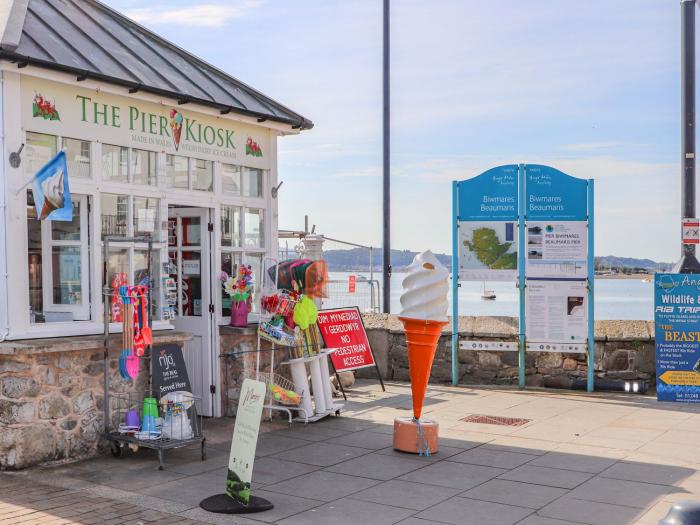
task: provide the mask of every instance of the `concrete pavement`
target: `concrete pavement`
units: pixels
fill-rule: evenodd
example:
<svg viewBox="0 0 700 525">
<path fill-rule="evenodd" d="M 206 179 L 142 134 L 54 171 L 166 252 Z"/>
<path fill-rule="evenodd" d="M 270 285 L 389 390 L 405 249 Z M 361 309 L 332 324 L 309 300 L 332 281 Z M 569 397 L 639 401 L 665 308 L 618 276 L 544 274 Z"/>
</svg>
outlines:
<svg viewBox="0 0 700 525">
<path fill-rule="evenodd" d="M 0 523 L 191 523 L 317 525 L 386 524 L 429 525 L 437 523 L 461 525 L 587 525 L 657 524 L 675 499 L 700 499 L 700 406 L 658 403 L 652 396 L 458 387 L 430 385 L 424 415 L 440 421 L 441 451 L 428 459 L 396 452 L 391 447 L 393 418 L 411 414 L 410 386 L 400 383 L 389 383 L 385 394 L 374 381 L 362 381 L 352 390 L 345 414 L 305 426 L 296 424 L 292 429 L 267 426 L 259 440 L 252 492 L 275 503 L 274 510 L 245 517 L 210 514 L 198 508 L 200 499 L 223 491 L 233 421 L 215 420 L 204 426 L 209 441 L 207 461 L 200 462 L 197 449 L 168 452 L 165 471 L 157 471 L 154 453 L 142 450 L 118 459 L 109 457 L 0 475 Z M 472 414 L 530 420 L 518 427 L 461 421 Z"/>
</svg>

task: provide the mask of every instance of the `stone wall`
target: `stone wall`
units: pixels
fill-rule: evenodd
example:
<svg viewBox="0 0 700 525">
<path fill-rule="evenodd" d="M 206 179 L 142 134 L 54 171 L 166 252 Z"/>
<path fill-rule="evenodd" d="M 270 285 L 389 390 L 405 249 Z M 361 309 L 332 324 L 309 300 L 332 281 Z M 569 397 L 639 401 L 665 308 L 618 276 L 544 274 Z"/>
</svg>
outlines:
<svg viewBox="0 0 700 525">
<path fill-rule="evenodd" d="M 644 380 L 651 385 L 655 372 L 653 322 L 639 321 L 596 321 L 595 326 L 595 374 L 597 378 L 635 380 Z M 364 319 L 370 341 L 381 372 L 385 379 L 409 380 L 406 343 L 403 327 L 397 316 L 385 314 L 365 314 Z M 515 385 L 518 380 L 518 352 L 477 351 L 460 349 L 458 355 L 459 363 L 458 374 L 460 384 L 470 384 Z M 587 374 L 587 362 L 585 354 L 573 354 L 542 352 L 528 352 L 526 356 L 526 381 L 529 386 L 543 386 L 557 388 L 570 388 L 572 380 L 585 378 Z M 505 317 L 465 317 L 460 317 L 459 332 L 462 339 L 497 341 L 517 341 L 517 318 Z M 451 326 L 447 325 L 439 341 L 431 376 L 432 380 L 438 382 L 451 382 Z M 355 372 L 360 377 L 372 378 L 375 372 L 369 368 Z"/>
<path fill-rule="evenodd" d="M 21 468 L 48 461 L 89 457 L 96 453 L 101 443 L 100 436 L 104 427 L 104 356 L 101 337 L 86 336 L 0 343 L 0 470 Z M 118 370 L 121 336 L 112 339 L 108 361 L 112 407 L 117 403 L 119 394 L 135 393 L 138 397 L 147 390 L 149 361 L 143 358 L 141 365 L 141 373 L 134 381 L 122 379 Z M 155 344 L 182 343 L 188 336 L 177 332 L 161 333 L 155 332 Z"/>
</svg>

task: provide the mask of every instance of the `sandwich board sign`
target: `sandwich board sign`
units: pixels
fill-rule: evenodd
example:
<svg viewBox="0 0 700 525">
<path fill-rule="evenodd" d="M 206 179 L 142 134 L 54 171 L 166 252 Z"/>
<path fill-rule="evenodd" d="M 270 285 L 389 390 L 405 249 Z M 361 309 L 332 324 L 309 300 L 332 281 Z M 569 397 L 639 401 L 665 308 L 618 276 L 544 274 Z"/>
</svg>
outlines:
<svg viewBox="0 0 700 525">
<path fill-rule="evenodd" d="M 369 342 L 360 312 L 358 307 L 349 307 L 334 309 L 322 310 L 318 311 L 317 323 L 326 348 L 335 349 L 330 355 L 336 373 L 370 367 L 375 367 L 383 390 L 384 386 L 382 378 Z"/>
<path fill-rule="evenodd" d="M 254 461 L 262 413 L 266 392 L 266 386 L 263 382 L 245 378 L 241 388 L 228 464 L 225 493 L 209 497 L 199 503 L 201 507 L 211 512 L 233 514 L 258 512 L 272 509 L 273 505 L 265 499 L 251 495 L 251 485 Z"/>
<path fill-rule="evenodd" d="M 542 165 L 511 164 L 492 168 L 471 179 L 453 182 L 453 200 L 452 375 L 453 385 L 458 383 L 459 313 L 458 289 L 460 281 L 515 281 L 519 290 L 519 327 L 517 344 L 503 344 L 495 348 L 491 342 L 469 341 L 464 344 L 465 349 L 479 348 L 519 352 L 519 387 L 525 387 L 525 351 L 588 353 L 588 390 L 593 391 L 594 369 L 593 291 L 594 281 L 593 222 L 594 218 L 593 181 L 573 177 L 551 167 Z"/>
</svg>

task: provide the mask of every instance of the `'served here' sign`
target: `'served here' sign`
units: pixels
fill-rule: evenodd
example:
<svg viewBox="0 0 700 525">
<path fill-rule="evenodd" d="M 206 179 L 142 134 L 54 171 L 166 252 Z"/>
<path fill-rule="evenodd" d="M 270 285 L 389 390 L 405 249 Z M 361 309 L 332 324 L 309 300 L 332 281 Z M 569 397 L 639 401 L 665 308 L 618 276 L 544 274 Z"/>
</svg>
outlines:
<svg viewBox="0 0 700 525">
<path fill-rule="evenodd" d="M 337 350 L 330 355 L 336 372 L 352 370 L 376 365 L 358 307 L 346 308 L 319 311 L 317 322 L 326 347 Z"/>
</svg>

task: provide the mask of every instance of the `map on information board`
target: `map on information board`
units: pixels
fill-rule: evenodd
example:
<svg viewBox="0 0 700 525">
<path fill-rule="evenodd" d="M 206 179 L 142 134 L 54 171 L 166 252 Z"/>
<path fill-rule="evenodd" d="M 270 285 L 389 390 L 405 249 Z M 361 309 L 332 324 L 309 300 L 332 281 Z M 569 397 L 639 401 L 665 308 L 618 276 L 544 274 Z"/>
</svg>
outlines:
<svg viewBox="0 0 700 525">
<path fill-rule="evenodd" d="M 459 226 L 460 272 L 460 279 L 466 280 L 489 281 L 500 281 L 515 280 L 517 272 L 518 247 L 517 240 L 517 222 L 460 222 Z"/>
</svg>

